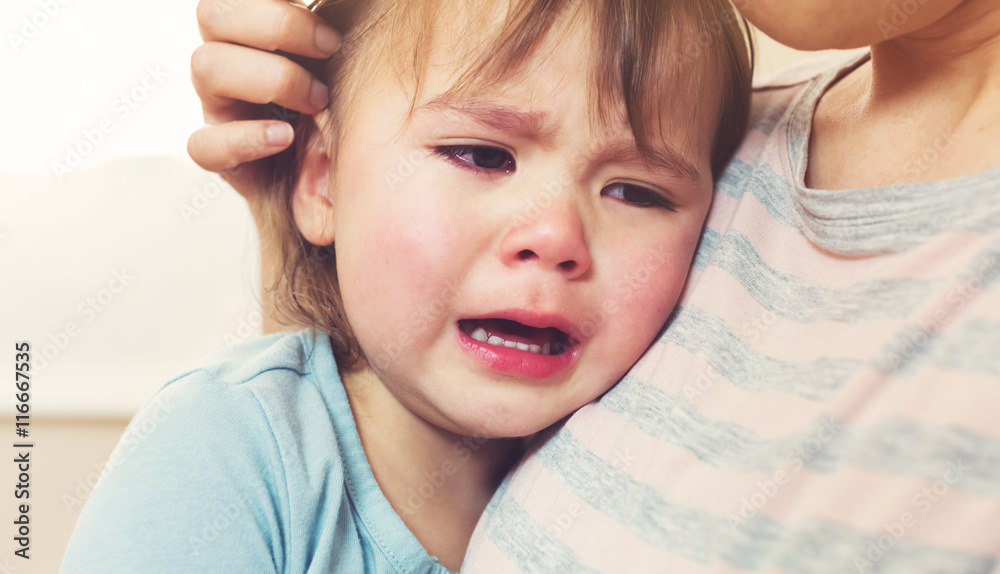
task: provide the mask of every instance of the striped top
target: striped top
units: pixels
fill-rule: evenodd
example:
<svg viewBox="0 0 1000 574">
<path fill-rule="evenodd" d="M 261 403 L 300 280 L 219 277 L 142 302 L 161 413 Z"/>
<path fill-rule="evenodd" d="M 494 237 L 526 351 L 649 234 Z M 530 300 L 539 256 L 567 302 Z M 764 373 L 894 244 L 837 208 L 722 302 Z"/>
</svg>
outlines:
<svg viewBox="0 0 1000 574">
<path fill-rule="evenodd" d="M 1000 169 L 944 181 L 838 191 L 805 188 L 804 177 L 813 110 L 821 94 L 839 75 L 861 63 L 867 55 L 814 74 L 788 73 L 755 90 L 751 131 L 721 180 L 685 292 L 665 335 L 602 400 L 583 408 L 506 480 L 478 525 L 466 557 L 464 572 L 673 572 L 685 574 L 742 572 L 923 574 L 1000 572 L 1000 259 Z M 933 161 L 934 149 L 914 161 Z"/>
</svg>

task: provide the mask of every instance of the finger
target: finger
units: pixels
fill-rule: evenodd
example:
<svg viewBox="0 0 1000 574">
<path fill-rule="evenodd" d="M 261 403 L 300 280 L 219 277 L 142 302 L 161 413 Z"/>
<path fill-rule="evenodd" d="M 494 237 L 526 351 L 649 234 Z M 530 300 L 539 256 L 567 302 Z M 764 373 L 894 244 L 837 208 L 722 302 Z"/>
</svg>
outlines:
<svg viewBox="0 0 1000 574">
<path fill-rule="evenodd" d="M 204 126 L 192 134 L 188 142 L 188 153 L 195 162 L 204 169 L 217 172 L 233 169 L 244 163 L 271 156 L 285 149 L 292 143 L 294 134 L 291 126 L 284 122 L 272 120 L 233 122 L 215 126 Z"/>
<path fill-rule="evenodd" d="M 339 48 L 341 39 L 339 33 L 303 6 L 289 3 L 283 0 L 200 0 L 197 10 L 197 16 L 202 37 L 207 42 L 217 41 L 235 43 L 272 52 L 278 50 L 311 58 L 328 58 Z"/>
<path fill-rule="evenodd" d="M 193 85 L 202 101 L 206 116 L 206 120 L 210 122 L 229 119 L 237 102 L 249 102 L 258 104 L 273 103 L 307 114 L 314 114 L 326 106 L 329 94 L 328 88 L 301 66 L 282 56 L 242 46 L 216 42 L 209 42 L 198 47 L 192 55 L 191 64 Z"/>
</svg>

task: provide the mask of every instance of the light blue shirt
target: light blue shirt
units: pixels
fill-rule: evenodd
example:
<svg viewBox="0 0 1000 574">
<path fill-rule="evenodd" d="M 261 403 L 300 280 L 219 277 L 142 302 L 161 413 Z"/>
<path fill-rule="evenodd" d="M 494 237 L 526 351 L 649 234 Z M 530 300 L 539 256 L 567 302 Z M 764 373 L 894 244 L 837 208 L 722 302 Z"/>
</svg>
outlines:
<svg viewBox="0 0 1000 574">
<path fill-rule="evenodd" d="M 205 365 L 168 382 L 129 424 L 81 514 L 70 541 L 61 573 L 238 573 L 261 572 L 302 573 L 358 572 L 447 573 L 423 548 L 384 497 L 368 465 L 326 335 L 306 331 L 268 336 L 211 356 Z"/>
</svg>

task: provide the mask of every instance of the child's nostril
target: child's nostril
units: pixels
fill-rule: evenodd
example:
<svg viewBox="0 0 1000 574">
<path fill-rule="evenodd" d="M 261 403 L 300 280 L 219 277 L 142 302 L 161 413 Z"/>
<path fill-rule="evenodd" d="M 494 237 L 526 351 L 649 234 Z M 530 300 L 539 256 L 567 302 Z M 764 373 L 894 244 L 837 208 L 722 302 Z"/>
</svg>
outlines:
<svg viewBox="0 0 1000 574">
<path fill-rule="evenodd" d="M 559 265 L 560 268 L 566 271 L 571 271 L 576 268 L 577 263 L 573 260 L 569 260 L 561 263 Z"/>
<path fill-rule="evenodd" d="M 535 256 L 535 253 L 530 250 L 524 249 L 526 250 L 522 250 L 518 253 L 518 257 L 521 261 L 530 259 Z"/>
</svg>

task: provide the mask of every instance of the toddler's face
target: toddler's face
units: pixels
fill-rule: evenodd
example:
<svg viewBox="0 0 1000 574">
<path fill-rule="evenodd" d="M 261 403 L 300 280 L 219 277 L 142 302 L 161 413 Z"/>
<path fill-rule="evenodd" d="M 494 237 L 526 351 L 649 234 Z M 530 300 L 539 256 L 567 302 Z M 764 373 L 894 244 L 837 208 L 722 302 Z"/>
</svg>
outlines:
<svg viewBox="0 0 1000 574">
<path fill-rule="evenodd" d="M 592 120 L 589 31 L 577 25 L 573 31 L 552 31 L 522 75 L 498 89 L 442 98 L 454 79 L 440 52 L 433 56 L 409 123 L 410 94 L 390 80 L 370 87 L 341 138 L 333 178 L 333 228 L 340 285 L 347 316 L 368 360 L 368 368 L 404 407 L 442 428 L 470 436 L 521 436 L 541 430 L 603 393 L 626 372 L 654 339 L 673 308 L 685 280 L 711 198 L 710 144 L 713 133 L 714 98 L 704 96 L 699 106 L 675 106 L 674 117 L 664 118 L 665 140 L 655 142 L 660 154 L 646 162 L 638 155 L 625 119 L 601 130 Z"/>
</svg>

